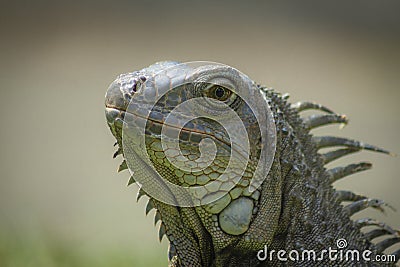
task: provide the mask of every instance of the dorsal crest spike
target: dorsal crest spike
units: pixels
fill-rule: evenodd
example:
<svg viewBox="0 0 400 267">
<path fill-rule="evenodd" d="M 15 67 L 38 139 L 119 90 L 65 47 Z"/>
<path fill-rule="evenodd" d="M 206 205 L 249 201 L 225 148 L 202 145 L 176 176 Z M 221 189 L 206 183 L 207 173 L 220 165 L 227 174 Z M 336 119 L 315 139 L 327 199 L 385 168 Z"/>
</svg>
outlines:
<svg viewBox="0 0 400 267">
<path fill-rule="evenodd" d="M 353 174 L 363 171 L 368 170 L 372 168 L 372 164 L 368 162 L 359 162 L 361 163 L 351 164 L 347 166 L 342 166 L 333 168 L 326 171 L 328 175 L 330 183 L 332 184 L 340 179 Z"/>
<path fill-rule="evenodd" d="M 164 223 L 162 223 L 160 224 L 159 233 L 159 240 L 161 243 L 163 236 L 164 238 L 165 232 L 166 234 L 166 229 Z"/>
<path fill-rule="evenodd" d="M 117 156 L 122 154 L 122 150 L 120 146 L 117 151 L 113 154 L 113 158 L 116 158 Z"/>
<path fill-rule="evenodd" d="M 162 220 L 161 219 L 161 215 L 159 211 L 157 209 L 154 217 L 154 225 L 156 225 L 158 221 Z"/>
<path fill-rule="evenodd" d="M 291 105 L 291 108 L 295 109 L 299 112 L 307 110 L 319 110 L 328 113 L 334 114 L 334 112 L 328 108 L 320 104 L 312 102 L 298 102 L 296 103 Z"/>
<path fill-rule="evenodd" d="M 350 139 L 346 138 L 331 136 L 315 136 L 311 138 L 318 149 L 330 147 L 342 146 L 346 147 L 363 149 L 382 153 L 387 154 L 393 154 L 388 151 L 384 149 L 371 145 L 355 140 Z"/>
<path fill-rule="evenodd" d="M 146 208 L 145 212 L 147 216 L 148 214 L 154 207 L 154 205 L 152 199 L 149 199 L 147 205 L 146 204 Z"/>
<path fill-rule="evenodd" d="M 133 176 L 130 176 L 129 180 L 128 181 L 127 186 L 129 186 L 135 183 L 136 182 Z"/>
<path fill-rule="evenodd" d="M 386 249 L 398 243 L 400 243 L 400 237 L 390 237 L 392 238 L 388 238 L 382 241 L 377 244 L 376 245 L 376 246 L 378 253 L 383 253 L 385 249 Z"/>
<path fill-rule="evenodd" d="M 123 161 L 119 166 L 117 171 L 120 172 L 124 170 L 128 169 L 127 164 L 125 160 L 123 160 Z"/>
<path fill-rule="evenodd" d="M 303 119 L 306 129 L 310 130 L 323 126 L 331 124 L 340 123 L 343 125 L 347 125 L 348 121 L 347 117 L 344 115 L 333 114 L 323 115 L 317 114 L 319 115 L 312 115 Z"/>
<path fill-rule="evenodd" d="M 138 202 L 142 196 L 146 195 L 143 189 L 141 187 L 138 191 L 136 199 L 137 203 Z"/>
<path fill-rule="evenodd" d="M 335 160 L 350 154 L 358 152 L 362 149 L 358 148 L 342 148 L 344 149 L 340 149 L 332 151 L 327 152 L 323 154 L 321 154 L 324 164 L 327 164 Z"/>
</svg>

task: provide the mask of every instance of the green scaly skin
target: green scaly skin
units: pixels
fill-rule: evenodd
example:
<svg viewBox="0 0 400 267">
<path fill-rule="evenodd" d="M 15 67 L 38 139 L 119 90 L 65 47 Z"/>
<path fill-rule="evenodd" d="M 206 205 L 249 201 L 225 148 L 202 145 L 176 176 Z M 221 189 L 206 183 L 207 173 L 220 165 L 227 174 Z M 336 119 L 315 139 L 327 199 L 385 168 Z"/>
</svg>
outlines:
<svg viewBox="0 0 400 267">
<path fill-rule="evenodd" d="M 254 165 L 249 164 L 239 183 L 223 197 L 210 205 L 202 205 L 194 207 L 181 207 L 167 204 L 150 197 L 147 211 L 156 208 L 156 220 L 161 220 L 160 234 L 161 238 L 165 234 L 170 242 L 170 266 L 324 266 L 354 266 L 355 262 L 339 261 L 293 261 L 283 262 L 274 257 L 272 261 L 259 261 L 256 254 L 267 245 L 268 250 L 310 250 L 321 251 L 330 247 L 335 248 L 337 239 L 345 238 L 348 243 L 346 249 L 368 250 L 372 251 L 371 258 L 382 253 L 385 248 L 400 241 L 398 232 L 388 226 L 370 219 L 354 221 L 349 218 L 352 214 L 367 207 L 382 208 L 383 201 L 366 198 L 347 191 L 337 191 L 331 186 L 334 181 L 350 174 L 370 168 L 370 163 L 353 164 L 344 168 L 326 169 L 324 165 L 337 158 L 365 149 L 389 154 L 389 152 L 357 141 L 330 137 L 313 137 L 309 132 L 314 128 L 332 123 L 347 123 L 346 117 L 335 114 L 323 106 L 306 102 L 291 104 L 287 102 L 287 97 L 276 92 L 253 83 L 250 90 L 250 96 L 255 108 L 261 108 L 260 101 L 267 101 L 272 112 L 276 130 L 276 150 L 271 168 L 261 186 L 253 193 L 249 193 L 249 183 Z M 146 148 L 152 164 L 162 177 L 172 183 L 183 186 L 203 185 L 215 180 L 226 168 L 229 157 L 229 148 L 224 141 L 229 138 L 219 125 L 209 120 L 200 118 L 185 126 L 184 132 L 189 136 L 180 145 L 181 150 L 187 152 L 186 156 L 200 157 L 199 140 L 205 137 L 212 138 L 217 148 L 216 159 L 201 173 L 180 172 L 167 160 L 161 148 L 160 130 L 167 115 L 177 104 L 205 93 L 193 86 L 189 85 L 175 90 L 173 94 L 168 95 L 153 108 L 157 116 L 151 117 L 153 121 L 146 129 Z M 121 75 L 111 84 L 106 96 L 106 115 L 109 126 L 117 141 L 119 148 L 115 156 L 122 154 L 125 160 L 133 160 L 128 156 L 136 151 L 123 151 L 122 124 L 130 101 L 140 85 L 145 81 L 151 80 L 155 73 L 171 67 L 181 66 L 174 62 L 161 62 L 139 71 Z M 255 123 L 246 106 L 242 103 L 233 101 L 232 106 L 243 121 L 250 138 L 250 159 L 258 158 L 261 148 L 259 127 L 255 127 Z M 234 69 L 227 67 L 220 72 L 218 68 L 200 78 L 204 82 L 219 75 L 225 79 L 231 80 L 232 84 L 240 86 L 240 81 Z M 221 226 L 224 209 L 226 213 L 251 214 L 249 221 L 239 227 L 236 221 L 232 227 Z M 372 239 L 379 235 L 362 234 L 361 227 L 375 225 L 377 230 L 391 235 L 386 243 L 373 244 Z M 323 115 L 313 115 L 307 118 L 301 118 L 299 114 L 305 109 L 313 109 L 321 111 Z M 345 147 L 324 154 L 317 152 L 320 148 L 338 146 Z M 166 86 L 174 76 L 168 76 L 156 86 Z M 135 175 L 140 175 L 140 170 L 134 170 L 135 173 L 128 184 L 135 182 Z M 359 263 L 360 265 L 375 266 L 373 262 Z M 119 170 L 126 169 L 128 164 L 124 161 Z M 343 206 L 342 201 L 352 201 L 348 206 Z M 149 108 L 144 101 L 139 108 Z M 263 94 L 263 98 L 256 97 L 255 92 Z M 233 99 L 233 92 L 226 102 Z M 139 197 L 146 193 L 140 190 Z M 251 208 L 250 213 L 242 209 Z M 162 184 L 162 180 L 154 182 Z"/>
</svg>

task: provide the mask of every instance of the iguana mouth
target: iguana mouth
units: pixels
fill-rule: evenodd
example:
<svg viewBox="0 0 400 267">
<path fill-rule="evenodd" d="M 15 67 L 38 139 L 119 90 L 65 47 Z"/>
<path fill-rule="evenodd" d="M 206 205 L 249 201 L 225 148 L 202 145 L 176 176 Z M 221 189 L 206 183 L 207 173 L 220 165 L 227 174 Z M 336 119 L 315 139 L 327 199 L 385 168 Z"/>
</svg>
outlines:
<svg viewBox="0 0 400 267">
<path fill-rule="evenodd" d="M 182 132 L 195 133 L 204 137 L 208 137 L 213 138 L 229 147 L 230 147 L 230 144 L 224 140 L 208 132 L 196 130 L 197 129 L 192 128 L 184 127 L 186 128 L 181 128 L 177 126 L 169 124 L 166 124 L 162 121 L 157 120 L 152 118 L 147 118 L 143 116 L 141 116 L 137 114 L 133 114 L 125 110 L 119 109 L 119 108 L 110 105 L 106 106 L 106 116 L 107 122 L 111 128 L 113 125 L 118 128 L 122 128 L 126 114 L 133 115 L 138 117 L 141 119 L 145 119 L 152 122 L 154 124 L 160 125 L 161 126 L 173 128 L 178 129 Z"/>
</svg>

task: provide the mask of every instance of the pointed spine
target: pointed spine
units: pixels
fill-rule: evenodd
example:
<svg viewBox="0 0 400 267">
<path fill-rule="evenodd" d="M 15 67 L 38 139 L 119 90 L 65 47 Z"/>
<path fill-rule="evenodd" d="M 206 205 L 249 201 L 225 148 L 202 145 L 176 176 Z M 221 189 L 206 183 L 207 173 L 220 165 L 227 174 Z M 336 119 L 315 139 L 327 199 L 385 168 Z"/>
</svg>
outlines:
<svg viewBox="0 0 400 267">
<path fill-rule="evenodd" d="M 142 196 L 146 195 L 143 189 L 140 188 L 138 191 L 136 199 L 137 203 L 138 202 Z"/>
<path fill-rule="evenodd" d="M 329 163 L 335 160 L 350 154 L 355 153 L 360 151 L 362 149 L 356 148 L 343 148 L 345 149 L 340 149 L 332 151 L 326 152 L 328 153 L 321 154 L 322 159 L 324 163 L 324 165 Z"/>
<path fill-rule="evenodd" d="M 375 230 L 371 230 L 371 231 L 364 234 L 367 239 L 371 241 L 376 238 L 382 236 L 391 234 L 390 232 L 385 229 L 373 229 Z"/>
<path fill-rule="evenodd" d="M 331 124 L 337 123 L 341 123 L 345 126 L 348 122 L 347 116 L 343 115 L 331 114 L 325 115 L 321 115 L 317 114 L 319 115 L 312 115 L 308 117 L 303 119 L 305 126 L 306 129 L 310 130 L 319 127 Z"/>
<path fill-rule="evenodd" d="M 165 232 L 166 234 L 166 229 L 164 223 L 162 223 L 160 224 L 159 233 L 159 240 L 161 243 L 163 236 L 164 238 Z"/>
<path fill-rule="evenodd" d="M 384 250 L 398 243 L 400 243 L 400 237 L 391 237 L 393 238 L 389 238 L 382 241 L 377 244 L 376 245 L 376 246 L 378 253 L 383 253 Z"/>
<path fill-rule="evenodd" d="M 122 154 L 122 149 L 119 147 L 117 151 L 113 154 L 113 158 L 115 158 L 119 155 Z"/>
<path fill-rule="evenodd" d="M 119 165 L 121 166 L 119 166 L 117 171 L 120 172 L 124 170 L 128 169 L 126 161 L 125 160 Z"/>
<path fill-rule="evenodd" d="M 159 221 L 161 220 L 161 215 L 159 211 L 157 209 L 154 217 L 154 224 L 155 226 L 158 222 Z"/>
<path fill-rule="evenodd" d="M 385 223 L 369 218 L 363 218 L 355 221 L 356 226 L 361 229 L 363 227 L 371 226 L 375 226 L 385 230 L 386 231 L 394 235 L 400 236 L 400 231 L 394 229 Z"/>
<path fill-rule="evenodd" d="M 360 162 L 362 163 L 352 164 L 345 166 L 337 167 L 327 170 L 328 177 L 331 184 L 344 177 L 354 174 L 358 172 L 364 171 L 372 168 L 372 164 L 367 162 Z"/>
<path fill-rule="evenodd" d="M 377 209 L 383 212 L 384 211 L 382 207 L 385 204 L 384 201 L 377 199 L 364 199 L 357 201 L 348 205 L 345 208 L 344 206 L 344 211 L 350 216 L 354 215 L 356 213 L 369 207 L 372 207 Z"/>
<path fill-rule="evenodd" d="M 382 153 L 386 154 L 395 155 L 388 151 L 375 146 L 371 145 L 358 141 L 350 139 L 338 137 L 330 136 L 313 136 L 312 139 L 318 149 L 329 147 L 342 146 L 363 149 Z"/>
<path fill-rule="evenodd" d="M 350 191 L 340 190 L 335 192 L 335 195 L 339 201 L 358 201 L 364 199 L 366 199 L 366 197 L 361 195 L 356 194 Z"/>
<path fill-rule="evenodd" d="M 136 182 L 133 176 L 130 176 L 129 180 L 128 181 L 127 186 L 129 186 L 135 183 Z"/>
<path fill-rule="evenodd" d="M 328 108 L 324 106 L 317 103 L 311 102 L 298 102 L 296 103 L 291 105 L 291 107 L 295 109 L 299 112 L 306 110 L 314 109 L 315 110 L 319 110 L 324 112 L 333 114 L 334 112 Z"/>
<path fill-rule="evenodd" d="M 146 206 L 145 214 L 148 215 L 148 214 L 154 207 L 154 206 L 153 202 L 150 198 Z"/>
</svg>

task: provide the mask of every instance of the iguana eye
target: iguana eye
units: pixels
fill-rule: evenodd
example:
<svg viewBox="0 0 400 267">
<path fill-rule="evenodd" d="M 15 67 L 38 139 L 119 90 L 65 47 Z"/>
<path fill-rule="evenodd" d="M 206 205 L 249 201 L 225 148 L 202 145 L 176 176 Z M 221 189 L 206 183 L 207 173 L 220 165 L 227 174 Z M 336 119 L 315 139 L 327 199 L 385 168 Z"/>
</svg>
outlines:
<svg viewBox="0 0 400 267">
<path fill-rule="evenodd" d="M 221 101 L 225 101 L 229 99 L 232 95 L 232 91 L 224 87 L 217 85 L 213 85 L 215 86 L 210 87 L 206 92 L 207 97 L 213 98 L 218 100 Z"/>
</svg>

